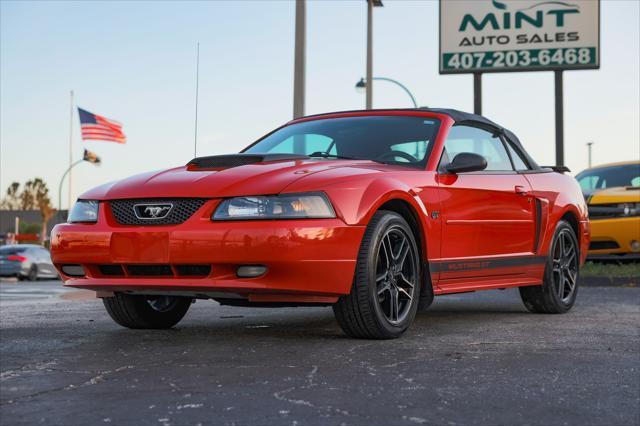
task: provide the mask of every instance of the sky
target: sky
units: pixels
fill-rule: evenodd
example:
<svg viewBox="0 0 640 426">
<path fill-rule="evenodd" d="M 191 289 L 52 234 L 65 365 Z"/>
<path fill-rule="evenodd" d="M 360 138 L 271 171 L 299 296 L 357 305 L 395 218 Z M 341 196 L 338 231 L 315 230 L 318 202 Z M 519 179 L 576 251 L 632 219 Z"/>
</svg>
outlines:
<svg viewBox="0 0 640 426">
<path fill-rule="evenodd" d="M 83 163 L 74 169 L 72 197 L 102 183 L 138 173 L 186 164 L 194 155 L 194 115 L 196 43 L 200 42 L 200 77 L 197 155 L 235 153 L 262 135 L 292 118 L 295 2 L 291 1 L 145 1 L 37 2 L 1 0 L 0 5 L 0 188 L 3 193 L 11 182 L 41 177 L 48 183 L 56 208 L 60 180 L 69 163 L 70 93 L 73 89 L 77 106 L 122 122 L 129 141 L 124 145 L 105 142 L 81 142 L 77 113 L 72 114 L 73 157 L 79 160 L 85 147 L 102 157 L 102 166 Z M 601 69 L 564 72 L 565 108 L 565 164 L 576 173 L 587 166 L 587 141 L 593 141 L 593 164 L 640 159 L 640 2 L 633 0 L 601 0 Z M 374 11 L 374 76 L 398 79 L 411 90 L 420 105 L 473 110 L 472 75 L 438 75 L 438 6 L 436 1 L 388 1 Z M 309 1 L 307 8 L 307 37 L 306 114 L 364 108 L 364 95 L 354 90 L 354 84 L 365 74 L 366 4 L 361 0 L 345 1 Z M 483 114 L 515 132 L 538 164 L 555 164 L 554 92 L 552 72 L 484 74 L 483 79 Z M 374 82 L 373 108 L 411 107 L 409 97 L 393 84 Z M 68 193 L 65 182 L 62 207 L 66 209 Z"/>
</svg>

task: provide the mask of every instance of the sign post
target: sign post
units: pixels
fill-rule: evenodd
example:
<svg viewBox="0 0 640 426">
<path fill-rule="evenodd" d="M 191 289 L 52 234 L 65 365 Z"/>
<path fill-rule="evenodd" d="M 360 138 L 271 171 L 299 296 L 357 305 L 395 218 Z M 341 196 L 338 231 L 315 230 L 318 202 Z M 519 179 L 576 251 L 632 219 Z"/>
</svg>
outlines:
<svg viewBox="0 0 640 426">
<path fill-rule="evenodd" d="M 556 156 L 556 164 L 561 165 L 563 161 L 563 70 L 598 69 L 600 65 L 600 0 L 553 1 L 537 0 L 440 0 L 440 35 L 439 74 L 453 74 L 470 73 L 474 75 L 474 112 L 478 114 L 482 112 L 482 73 L 491 72 L 536 71 L 555 71 Z"/>
<path fill-rule="evenodd" d="M 474 114 L 481 115 L 482 113 L 482 73 L 478 72 L 473 74 L 474 80 Z"/>
<path fill-rule="evenodd" d="M 556 165 L 564 165 L 564 122 L 563 99 L 563 70 L 554 70 L 554 77 L 555 99 L 555 125 L 556 147 L 555 151 L 556 159 Z"/>
</svg>

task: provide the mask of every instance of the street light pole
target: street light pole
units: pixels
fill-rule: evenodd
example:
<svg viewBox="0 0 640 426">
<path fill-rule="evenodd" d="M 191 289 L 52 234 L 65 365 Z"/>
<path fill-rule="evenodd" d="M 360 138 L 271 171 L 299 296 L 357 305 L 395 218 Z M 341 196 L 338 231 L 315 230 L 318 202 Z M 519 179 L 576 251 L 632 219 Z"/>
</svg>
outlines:
<svg viewBox="0 0 640 426">
<path fill-rule="evenodd" d="M 371 81 L 373 77 L 373 73 L 372 69 L 373 65 L 373 45 L 372 27 L 373 23 L 373 7 L 383 7 L 382 0 L 367 0 L 367 37 L 366 60 L 366 81 Z M 366 98 L 365 102 L 367 110 L 372 109 L 372 85 L 366 85 Z"/>
<path fill-rule="evenodd" d="M 294 88 L 293 117 L 298 118 L 304 116 L 305 98 L 305 84 L 306 28 L 306 0 L 296 0 L 295 22 L 294 73 Z"/>
<path fill-rule="evenodd" d="M 591 141 L 592 142 L 587 142 L 588 152 L 588 167 L 591 168 L 592 166 L 592 145 L 595 143 Z"/>
<path fill-rule="evenodd" d="M 372 85 L 367 84 L 367 81 L 378 80 L 390 82 L 400 87 L 410 98 L 413 104 L 414 108 L 418 108 L 418 105 L 414 97 L 407 87 L 402 84 L 398 81 L 390 78 L 382 77 L 373 77 L 369 80 L 365 81 L 364 77 L 358 82 L 356 84 L 356 89 L 362 89 L 362 88 L 366 89 Z"/>
<path fill-rule="evenodd" d="M 70 175 L 72 168 L 86 160 L 83 159 L 85 158 L 78 160 L 75 162 L 71 163 L 63 175 L 60 181 L 59 187 L 58 198 L 58 214 L 61 214 L 62 208 L 62 188 L 65 177 L 69 174 Z M 70 211 L 71 207 L 71 200 L 69 200 L 69 205 L 68 212 Z"/>
<path fill-rule="evenodd" d="M 69 174 L 70 177 L 73 168 L 79 164 L 86 161 L 95 165 L 100 165 L 101 159 L 94 153 L 86 149 L 84 151 L 83 157 L 70 165 L 64 173 L 60 181 L 58 195 L 58 214 L 60 218 L 62 207 L 62 188 L 65 177 Z M 68 212 L 72 209 L 70 204 Z"/>
<path fill-rule="evenodd" d="M 367 48 L 366 55 L 366 80 L 371 82 L 372 78 L 372 18 L 373 4 L 372 0 L 367 0 Z M 372 109 L 372 85 L 368 84 L 366 88 L 366 102 L 365 100 L 367 110 Z"/>
</svg>

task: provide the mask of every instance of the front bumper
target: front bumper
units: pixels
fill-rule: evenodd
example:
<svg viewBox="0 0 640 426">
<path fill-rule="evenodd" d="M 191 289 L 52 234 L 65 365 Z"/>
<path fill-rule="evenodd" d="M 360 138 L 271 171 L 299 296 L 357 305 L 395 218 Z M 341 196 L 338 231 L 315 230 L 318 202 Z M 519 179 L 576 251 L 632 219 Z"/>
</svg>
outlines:
<svg viewBox="0 0 640 426">
<path fill-rule="evenodd" d="M 591 220 L 591 242 L 588 254 L 591 259 L 595 255 L 617 255 L 636 254 L 640 253 L 639 249 L 633 250 L 632 245 L 634 241 L 640 244 L 640 217 L 632 217 L 630 218 L 622 218 L 600 219 Z"/>
<path fill-rule="evenodd" d="M 60 272 L 65 286 L 107 292 L 165 293 L 209 297 L 213 294 L 228 294 L 233 297 L 247 298 L 251 301 L 276 302 L 334 302 L 337 297 L 350 292 L 358 252 L 365 228 L 361 226 L 349 226 L 339 219 L 326 219 L 214 222 L 205 214 L 193 217 L 178 226 L 119 226 L 105 216 L 105 209 L 101 209 L 97 224 L 59 224 L 51 231 L 51 253 L 53 261 Z M 171 276 L 155 276 L 133 275 L 127 271 L 131 265 L 161 265 L 174 271 Z M 254 278 L 237 278 L 236 271 L 240 265 L 265 265 L 268 269 L 264 275 Z M 175 272 L 183 265 L 211 265 L 211 270 L 205 277 L 182 276 Z M 85 276 L 74 278 L 63 273 L 61 266 L 78 263 L 84 267 Z M 113 276 L 103 274 L 103 265 L 122 266 L 123 275 Z"/>
</svg>

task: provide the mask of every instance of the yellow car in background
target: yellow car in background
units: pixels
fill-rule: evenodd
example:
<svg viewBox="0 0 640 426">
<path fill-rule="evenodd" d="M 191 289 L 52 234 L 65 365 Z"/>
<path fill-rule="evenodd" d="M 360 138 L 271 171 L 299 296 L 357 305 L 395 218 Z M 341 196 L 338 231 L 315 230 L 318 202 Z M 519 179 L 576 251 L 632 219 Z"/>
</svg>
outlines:
<svg viewBox="0 0 640 426">
<path fill-rule="evenodd" d="M 640 259 L 640 161 L 607 164 L 591 168 L 583 171 L 576 176 L 587 201 L 591 226 L 591 242 L 588 253 L 589 259 Z"/>
</svg>

